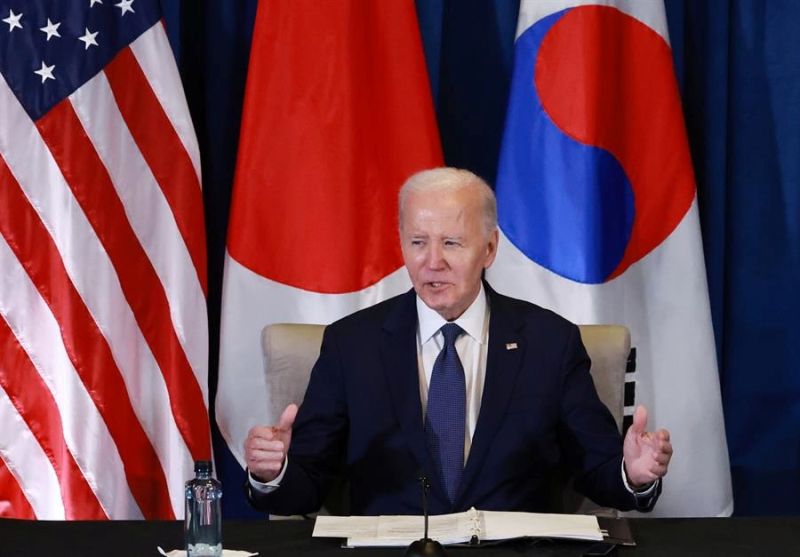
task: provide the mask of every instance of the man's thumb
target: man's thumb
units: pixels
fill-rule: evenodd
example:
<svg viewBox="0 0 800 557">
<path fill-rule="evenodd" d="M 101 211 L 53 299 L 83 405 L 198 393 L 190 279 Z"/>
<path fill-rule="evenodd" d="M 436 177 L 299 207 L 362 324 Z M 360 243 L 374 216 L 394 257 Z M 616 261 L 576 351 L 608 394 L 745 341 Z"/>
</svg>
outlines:
<svg viewBox="0 0 800 557">
<path fill-rule="evenodd" d="M 283 412 L 279 420 L 278 428 L 282 430 L 287 430 L 291 429 L 295 420 L 298 410 L 298 406 L 295 403 L 289 404 Z"/>
<path fill-rule="evenodd" d="M 647 423 L 647 410 L 643 405 L 639 405 L 636 409 L 633 416 L 633 422 L 631 428 L 637 434 L 643 433 L 646 429 Z"/>
</svg>

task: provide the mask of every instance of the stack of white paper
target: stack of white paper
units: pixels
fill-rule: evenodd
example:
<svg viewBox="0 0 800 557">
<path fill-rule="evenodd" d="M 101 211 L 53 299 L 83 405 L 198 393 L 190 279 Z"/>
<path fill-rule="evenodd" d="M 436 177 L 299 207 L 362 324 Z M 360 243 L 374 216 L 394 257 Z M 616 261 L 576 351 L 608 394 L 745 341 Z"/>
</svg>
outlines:
<svg viewBox="0 0 800 557">
<path fill-rule="evenodd" d="M 472 541 L 493 541 L 524 537 L 539 537 L 602 541 L 603 536 L 595 516 L 584 515 L 544 514 L 513 512 L 479 511 L 474 508 L 466 512 L 429 517 L 429 537 L 444 544 L 465 543 Z M 313 537 L 324 537 L 347 538 L 347 547 L 382 546 L 406 546 L 423 536 L 424 522 L 421 516 L 384 515 L 347 517 L 317 516 Z"/>
</svg>

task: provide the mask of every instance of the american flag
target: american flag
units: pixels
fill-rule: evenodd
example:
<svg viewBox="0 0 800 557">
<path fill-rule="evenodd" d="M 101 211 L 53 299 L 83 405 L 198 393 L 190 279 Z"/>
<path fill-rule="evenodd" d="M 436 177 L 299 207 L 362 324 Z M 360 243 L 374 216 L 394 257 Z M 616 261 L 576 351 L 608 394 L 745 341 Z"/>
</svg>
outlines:
<svg viewBox="0 0 800 557">
<path fill-rule="evenodd" d="M 0 371 L 0 516 L 45 519 L 170 519 L 183 515 L 183 482 L 192 475 L 192 460 L 210 458 L 207 379 L 206 255 L 198 147 L 157 0 L 0 0 Z"/>
</svg>

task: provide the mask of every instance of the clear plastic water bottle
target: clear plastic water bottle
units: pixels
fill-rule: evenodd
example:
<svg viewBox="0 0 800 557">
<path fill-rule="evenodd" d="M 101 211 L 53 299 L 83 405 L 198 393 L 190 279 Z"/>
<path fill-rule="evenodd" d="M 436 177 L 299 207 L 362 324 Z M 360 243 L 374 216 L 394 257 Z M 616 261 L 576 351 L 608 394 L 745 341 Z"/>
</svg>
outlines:
<svg viewBox="0 0 800 557">
<path fill-rule="evenodd" d="M 222 553 L 222 522 L 221 509 L 222 487 L 220 482 L 211 477 L 212 465 L 211 461 L 196 461 L 194 466 L 195 472 L 195 478 L 186 482 L 185 497 L 185 541 L 188 557 L 220 557 Z"/>
</svg>

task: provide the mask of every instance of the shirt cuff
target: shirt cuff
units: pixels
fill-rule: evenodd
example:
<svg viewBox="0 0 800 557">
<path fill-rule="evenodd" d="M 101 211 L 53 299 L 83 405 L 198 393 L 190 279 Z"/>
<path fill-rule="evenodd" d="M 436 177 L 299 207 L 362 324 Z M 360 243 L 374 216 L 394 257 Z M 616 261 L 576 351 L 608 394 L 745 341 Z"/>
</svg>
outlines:
<svg viewBox="0 0 800 557">
<path fill-rule="evenodd" d="M 252 489 L 261 494 L 267 494 L 273 492 L 278 488 L 285 474 L 288 464 L 288 454 L 285 459 L 281 470 L 278 476 L 274 479 L 268 482 L 261 482 L 253 477 L 248 469 L 248 480 Z"/>
<path fill-rule="evenodd" d="M 621 473 L 623 482 L 626 489 L 638 499 L 640 498 L 644 499 L 652 496 L 655 492 L 657 484 L 661 480 L 657 480 L 638 489 L 634 489 L 630 484 L 626 475 L 624 465 L 624 458 L 621 464 Z"/>
</svg>

